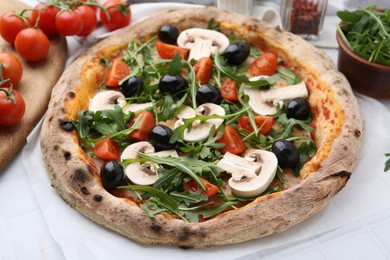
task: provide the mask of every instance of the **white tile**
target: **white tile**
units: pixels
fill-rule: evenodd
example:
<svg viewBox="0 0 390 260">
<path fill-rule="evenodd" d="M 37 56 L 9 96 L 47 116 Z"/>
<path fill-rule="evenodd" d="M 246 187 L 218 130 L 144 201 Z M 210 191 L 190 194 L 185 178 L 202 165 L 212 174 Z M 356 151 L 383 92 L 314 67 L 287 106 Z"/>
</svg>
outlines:
<svg viewBox="0 0 390 260">
<path fill-rule="evenodd" d="M 12 252 L 8 239 L 8 234 L 4 224 L 0 219 L 0 258 L 1 260 L 5 260 L 12 259 Z"/>
<path fill-rule="evenodd" d="M 34 194 L 33 193 L 29 180 L 26 178 L 19 178 L 19 179 L 7 181 L 0 184 L 0 214 L 3 220 L 9 219 L 29 212 L 39 210 L 39 207 Z"/>
<path fill-rule="evenodd" d="M 44 259 L 59 260 L 65 260 L 65 256 L 64 256 L 60 247 L 61 246 L 56 245 L 56 246 L 49 248 L 45 248 L 44 250 L 40 250 L 28 255 L 17 259 L 20 260 L 40 260 Z"/>
<path fill-rule="evenodd" d="M 16 154 L 16 155 L 0 173 L 0 183 L 8 181 L 22 178 L 26 178 L 26 173 L 22 164 L 21 163 L 22 159 L 21 161 L 22 152 L 21 151 Z"/>
<path fill-rule="evenodd" d="M 370 228 L 378 241 L 383 247 L 383 248 L 387 253 L 387 254 L 390 258 L 390 219 L 389 219 L 385 222 L 380 222 L 382 223 Z"/>
<path fill-rule="evenodd" d="M 16 258 L 25 257 L 40 250 L 44 250 L 46 248 L 57 246 L 57 243 L 53 239 L 48 229 L 42 214 L 39 210 L 31 213 L 16 217 L 6 222 L 7 226 L 6 227 L 8 234 L 8 239 L 10 243 L 11 248 Z"/>
</svg>

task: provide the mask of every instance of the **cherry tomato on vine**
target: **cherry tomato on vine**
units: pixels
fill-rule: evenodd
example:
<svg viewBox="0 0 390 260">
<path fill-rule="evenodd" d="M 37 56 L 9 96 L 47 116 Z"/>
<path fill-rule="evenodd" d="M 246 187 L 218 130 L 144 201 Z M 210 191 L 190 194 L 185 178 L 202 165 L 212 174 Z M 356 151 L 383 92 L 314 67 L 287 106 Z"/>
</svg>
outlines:
<svg viewBox="0 0 390 260">
<path fill-rule="evenodd" d="M 57 30 L 61 35 L 68 36 L 73 36 L 78 34 L 82 31 L 84 22 L 80 13 L 75 11 L 69 11 L 65 10 L 58 13 L 55 20 L 55 25 Z"/>
<path fill-rule="evenodd" d="M 271 52 L 263 52 L 260 56 L 255 59 L 250 66 L 249 69 L 253 76 L 257 76 L 262 75 L 271 76 L 276 73 L 275 72 L 277 68 L 278 62 L 278 60 L 277 55 Z"/>
<path fill-rule="evenodd" d="M 56 28 L 55 20 L 57 15 L 60 10 L 58 7 L 50 5 L 50 4 L 39 3 L 34 9 L 31 14 L 31 26 L 34 27 L 38 18 L 39 18 L 39 20 L 38 27 L 48 36 L 54 36 L 58 34 L 58 32 Z"/>
<path fill-rule="evenodd" d="M 224 80 L 220 89 L 220 92 L 223 98 L 230 101 L 238 101 L 237 87 L 238 88 L 239 87 L 239 83 L 231 79 L 232 78 L 228 78 Z"/>
<path fill-rule="evenodd" d="M 10 87 L 11 85 L 16 86 L 20 81 L 22 77 L 23 72 L 23 68 L 22 65 L 17 57 L 12 54 L 8 53 L 0 53 L 0 58 L 1 70 L 2 78 L 5 80 L 9 79 L 9 81 L 1 85 L 1 87 Z M 1 77 L 0 80 L 1 82 Z"/>
<path fill-rule="evenodd" d="M 107 0 L 103 5 L 103 7 L 106 7 L 109 15 L 108 17 L 105 12 L 101 9 L 100 10 L 100 14 L 101 20 L 104 26 L 110 31 L 112 31 L 126 26 L 130 24 L 131 18 L 131 12 L 129 4 L 124 0 Z"/>
<path fill-rule="evenodd" d="M 43 59 L 47 56 L 50 46 L 49 40 L 45 34 L 39 29 L 32 28 L 28 28 L 19 32 L 15 40 L 15 48 L 19 55 L 23 58 L 28 61 L 39 61 Z"/>
<path fill-rule="evenodd" d="M 273 117 L 269 116 L 255 116 L 255 118 L 254 118 L 256 126 L 260 129 L 259 132 L 259 133 L 264 135 L 268 133 L 271 129 L 273 125 L 274 119 Z M 254 130 L 249 121 L 249 117 L 248 116 L 244 116 L 240 118 L 239 117 L 238 123 L 240 128 L 245 129 L 250 132 L 253 132 Z"/>
<path fill-rule="evenodd" d="M 81 5 L 76 8 L 75 12 L 77 12 L 81 15 L 83 22 L 83 27 L 81 31 L 76 35 L 81 36 L 86 36 L 90 34 L 97 26 L 98 22 L 95 9 L 94 8 L 89 6 Z"/>
<path fill-rule="evenodd" d="M 28 20 L 23 18 L 19 15 L 14 12 L 10 11 L 8 11 L 3 14 L 0 18 L 0 34 L 3 38 L 6 41 L 12 44 L 14 43 L 17 34 L 22 30 L 29 27 Z"/>
<path fill-rule="evenodd" d="M 203 193 L 209 197 L 210 197 L 214 196 L 219 190 L 219 187 L 215 185 L 207 180 L 201 177 L 198 177 L 204 185 L 206 189 L 205 190 Z M 185 190 L 192 192 L 194 192 L 200 189 L 201 189 L 200 185 L 193 179 L 189 181 L 184 183 L 183 186 Z"/>
<path fill-rule="evenodd" d="M 136 119 L 141 116 L 141 119 L 139 120 L 139 124 L 137 129 L 133 131 L 128 135 L 134 139 L 140 141 L 144 141 L 148 139 L 149 134 L 156 124 L 154 116 L 150 111 L 145 110 L 135 115 L 132 119 L 129 124 L 129 127 L 132 127 L 134 124 Z"/>
<path fill-rule="evenodd" d="M 81 0 L 81 2 L 85 3 L 98 4 L 97 1 L 98 0 Z M 97 11 L 98 7 L 94 5 L 86 5 L 92 8 L 96 11 Z"/>
<path fill-rule="evenodd" d="M 126 63 L 119 58 L 118 58 L 113 61 L 113 62 L 107 74 L 105 84 L 108 87 L 117 87 L 121 84 L 118 83 L 123 79 L 130 74 L 130 69 Z"/>
<path fill-rule="evenodd" d="M 96 143 L 93 149 L 94 154 L 98 157 L 107 160 L 118 160 L 120 157 L 120 150 L 118 144 L 111 138 L 109 138 Z"/>
<path fill-rule="evenodd" d="M 229 152 L 233 154 L 237 154 L 242 153 L 245 149 L 245 144 L 238 132 L 232 127 L 232 126 L 228 125 L 225 127 L 225 131 L 221 137 L 215 142 L 219 143 L 223 143 L 226 145 L 223 147 L 219 149 L 223 153 Z"/>
<path fill-rule="evenodd" d="M 200 84 L 206 84 L 210 80 L 212 73 L 212 62 L 211 58 L 207 57 L 203 57 L 197 61 L 194 66 L 195 75 L 197 82 L 198 80 Z"/>
<path fill-rule="evenodd" d="M 11 126 L 15 125 L 20 122 L 25 112 L 25 102 L 23 98 L 17 90 L 13 90 L 12 87 L 7 89 L 5 88 L 0 88 L 0 126 Z"/>
<path fill-rule="evenodd" d="M 175 45 L 163 43 L 162 41 L 158 40 L 157 39 L 155 47 L 158 53 L 161 58 L 166 59 L 174 59 L 172 58 L 176 55 L 174 54 L 180 54 L 180 56 L 183 60 L 184 59 L 188 56 L 189 50 L 181 48 Z"/>
</svg>

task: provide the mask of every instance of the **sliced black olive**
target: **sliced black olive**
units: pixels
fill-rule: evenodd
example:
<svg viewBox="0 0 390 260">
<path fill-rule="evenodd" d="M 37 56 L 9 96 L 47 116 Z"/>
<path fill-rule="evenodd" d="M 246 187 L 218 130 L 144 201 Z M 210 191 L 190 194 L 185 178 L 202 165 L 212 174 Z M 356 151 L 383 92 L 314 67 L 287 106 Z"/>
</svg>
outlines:
<svg viewBox="0 0 390 260">
<path fill-rule="evenodd" d="M 278 164 L 283 168 L 295 168 L 299 161 L 299 154 L 298 150 L 291 142 L 284 140 L 278 140 L 273 143 L 272 147 L 272 151 L 276 156 L 278 160 Z"/>
<path fill-rule="evenodd" d="M 160 29 L 158 33 L 158 37 L 162 42 L 170 44 L 176 44 L 178 36 L 179 36 L 179 32 L 178 28 L 168 24 L 167 25 L 163 25 Z"/>
<path fill-rule="evenodd" d="M 60 124 L 63 129 L 67 132 L 69 132 L 75 129 L 75 127 L 73 123 L 71 122 L 73 121 L 63 120 Z"/>
<path fill-rule="evenodd" d="M 222 96 L 218 88 L 215 87 L 209 84 L 204 84 L 199 88 L 198 88 L 196 96 L 196 100 L 198 103 L 199 104 L 209 103 L 220 104 L 222 100 Z"/>
<path fill-rule="evenodd" d="M 306 119 L 308 116 L 310 112 L 310 108 L 309 104 L 307 100 L 303 98 L 294 98 L 287 103 L 285 110 L 288 118 L 301 119 Z"/>
<path fill-rule="evenodd" d="M 171 149 L 175 148 L 176 144 L 177 143 L 170 143 L 171 135 L 172 137 L 173 133 L 172 129 L 167 126 L 163 125 L 156 125 L 151 131 L 149 134 L 149 141 L 154 147 L 156 151 L 168 150 Z"/>
<path fill-rule="evenodd" d="M 229 45 L 225 50 L 223 54 L 223 56 L 226 60 L 227 63 L 231 65 L 239 65 L 243 63 L 248 57 L 250 53 L 250 49 L 247 43 L 243 42 L 237 42 Z"/>
<path fill-rule="evenodd" d="M 118 162 L 114 161 L 108 161 L 102 165 L 100 173 L 100 177 L 103 185 L 107 190 L 111 190 L 122 184 L 125 178 L 125 176 L 124 171 L 122 167 Z"/>
<path fill-rule="evenodd" d="M 159 89 L 161 93 L 168 93 L 176 95 L 177 94 L 183 94 L 183 93 L 188 87 L 188 83 L 186 79 L 179 75 L 172 75 L 166 74 L 160 79 L 159 84 Z"/>
<path fill-rule="evenodd" d="M 132 76 L 123 82 L 120 86 L 121 91 L 122 93 L 126 98 L 131 97 L 140 92 L 141 92 L 144 83 L 142 78 L 137 76 Z"/>
</svg>

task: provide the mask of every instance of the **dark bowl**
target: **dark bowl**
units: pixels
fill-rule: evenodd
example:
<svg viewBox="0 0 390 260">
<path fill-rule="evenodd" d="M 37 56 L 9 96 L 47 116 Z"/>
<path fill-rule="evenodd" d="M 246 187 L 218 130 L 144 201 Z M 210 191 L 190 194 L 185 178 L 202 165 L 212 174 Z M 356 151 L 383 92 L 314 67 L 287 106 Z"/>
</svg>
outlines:
<svg viewBox="0 0 390 260">
<path fill-rule="evenodd" d="M 336 39 L 339 45 L 338 66 L 339 71 L 343 73 L 351 84 L 352 89 L 362 94 L 379 99 L 390 99 L 390 66 L 386 66 L 378 64 L 371 63 L 352 52 L 342 39 L 342 38 L 337 31 Z"/>
</svg>

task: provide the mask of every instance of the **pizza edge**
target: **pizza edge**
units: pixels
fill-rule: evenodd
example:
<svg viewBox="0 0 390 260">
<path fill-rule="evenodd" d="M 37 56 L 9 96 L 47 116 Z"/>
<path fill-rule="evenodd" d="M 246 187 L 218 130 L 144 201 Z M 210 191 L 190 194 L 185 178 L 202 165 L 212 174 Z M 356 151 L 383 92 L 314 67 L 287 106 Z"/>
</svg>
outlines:
<svg viewBox="0 0 390 260">
<path fill-rule="evenodd" d="M 312 215 L 328 204 L 333 196 L 343 188 L 350 176 L 358 155 L 362 130 L 362 121 L 358 107 L 349 85 L 344 76 L 335 70 L 333 63 L 325 54 L 311 46 L 298 37 L 250 17 L 242 16 L 210 7 L 163 12 L 159 14 L 121 31 L 96 45 L 86 54 L 79 58 L 67 69 L 54 89 L 46 118 L 41 133 L 41 146 L 43 155 L 53 186 L 67 203 L 94 221 L 140 243 L 153 244 L 169 244 L 187 248 L 215 246 L 241 242 L 280 232 Z M 75 91 L 80 84 L 80 72 L 86 62 L 99 50 L 107 46 L 121 44 L 125 41 L 145 36 L 157 31 L 162 24 L 175 24 L 182 28 L 198 26 L 205 27 L 210 19 L 214 18 L 216 22 L 220 22 L 222 30 L 227 31 L 232 30 L 250 42 L 259 37 L 263 39 L 264 46 L 278 49 L 283 52 L 287 59 L 294 63 L 299 64 L 302 69 L 301 75 L 321 84 L 325 91 L 310 89 L 311 93 L 319 93 L 311 103 L 323 104 L 317 107 L 319 130 L 323 122 L 330 121 L 323 115 L 326 108 L 334 117 L 336 127 L 315 131 L 322 133 L 315 138 L 321 140 L 319 149 L 321 158 L 316 158 L 298 185 L 285 191 L 258 198 L 250 204 L 237 210 L 229 211 L 203 223 L 188 223 L 163 214 L 150 218 L 136 205 L 127 200 L 114 197 L 103 189 L 95 177 L 97 169 L 82 151 L 70 133 L 64 131 L 61 125 L 71 111 L 63 105 L 80 94 L 88 96 L 88 93 Z M 332 103 L 332 106 L 327 106 L 326 100 Z"/>
</svg>

